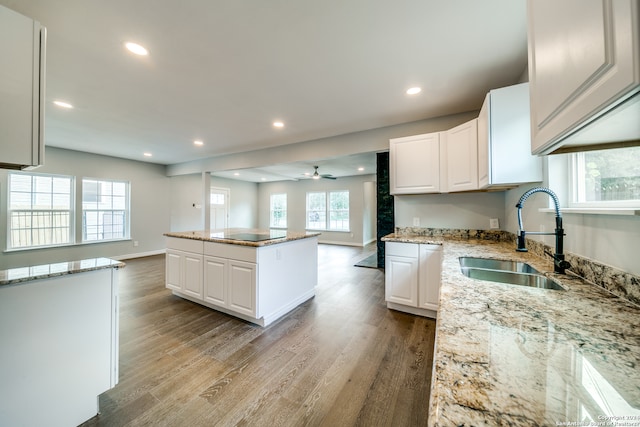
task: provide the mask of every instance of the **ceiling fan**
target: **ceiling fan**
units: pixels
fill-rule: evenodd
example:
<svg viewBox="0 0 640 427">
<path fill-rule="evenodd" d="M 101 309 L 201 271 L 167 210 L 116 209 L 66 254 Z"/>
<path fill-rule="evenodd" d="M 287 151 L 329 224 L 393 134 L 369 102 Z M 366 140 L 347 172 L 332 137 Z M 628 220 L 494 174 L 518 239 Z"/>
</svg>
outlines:
<svg viewBox="0 0 640 427">
<path fill-rule="evenodd" d="M 330 174 L 319 174 L 318 171 L 318 166 L 314 166 L 315 171 L 314 172 L 312 176 L 313 179 L 320 179 L 320 178 L 336 180 L 336 177 L 334 177 Z"/>
</svg>

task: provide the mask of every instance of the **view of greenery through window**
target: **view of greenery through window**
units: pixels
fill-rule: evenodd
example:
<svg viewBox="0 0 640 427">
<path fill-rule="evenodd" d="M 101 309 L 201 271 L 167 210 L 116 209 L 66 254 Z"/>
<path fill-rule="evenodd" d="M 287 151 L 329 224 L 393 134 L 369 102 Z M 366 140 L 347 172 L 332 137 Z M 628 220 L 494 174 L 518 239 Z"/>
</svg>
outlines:
<svg viewBox="0 0 640 427">
<path fill-rule="evenodd" d="M 574 201 L 578 203 L 593 203 L 619 201 L 640 201 L 640 147 L 625 148 L 583 152 L 574 155 L 577 179 Z"/>
<path fill-rule="evenodd" d="M 270 227 L 285 228 L 287 227 L 287 194 L 272 194 L 270 198 Z"/>
<path fill-rule="evenodd" d="M 310 229 L 324 230 L 349 231 L 349 191 L 334 191 L 332 192 L 311 192 L 307 193 L 307 228 Z M 327 207 L 327 196 L 328 194 L 329 203 Z"/>
</svg>

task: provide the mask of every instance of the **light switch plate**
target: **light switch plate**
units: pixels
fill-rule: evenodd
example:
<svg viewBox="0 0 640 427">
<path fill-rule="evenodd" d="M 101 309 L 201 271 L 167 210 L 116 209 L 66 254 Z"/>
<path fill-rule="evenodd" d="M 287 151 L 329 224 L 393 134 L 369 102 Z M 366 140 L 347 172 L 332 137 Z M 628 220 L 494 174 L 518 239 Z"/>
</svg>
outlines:
<svg viewBox="0 0 640 427">
<path fill-rule="evenodd" d="M 413 220 L 413 226 L 420 226 L 420 218 L 418 217 L 414 217 Z"/>
</svg>

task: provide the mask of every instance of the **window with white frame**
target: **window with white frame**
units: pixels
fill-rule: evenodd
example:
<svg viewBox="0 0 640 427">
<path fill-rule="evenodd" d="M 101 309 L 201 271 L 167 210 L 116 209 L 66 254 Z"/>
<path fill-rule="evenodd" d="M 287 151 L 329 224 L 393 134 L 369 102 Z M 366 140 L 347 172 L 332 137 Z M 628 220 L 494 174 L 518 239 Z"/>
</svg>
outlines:
<svg viewBox="0 0 640 427">
<path fill-rule="evenodd" d="M 570 158 L 571 171 L 570 200 L 570 207 L 640 207 L 640 147 L 621 148 L 573 153 Z"/>
<path fill-rule="evenodd" d="M 314 230 L 345 231 L 349 231 L 350 227 L 349 220 L 349 190 L 343 190 L 339 191 L 319 192 L 307 192 L 306 228 Z"/>
<path fill-rule="evenodd" d="M 275 228 L 287 228 L 287 196 L 286 192 L 281 194 L 271 194 L 270 199 L 270 227 Z"/>
<path fill-rule="evenodd" d="M 82 182 L 82 242 L 125 239 L 129 238 L 129 183 L 124 181 L 99 180 L 84 178 Z"/>
<path fill-rule="evenodd" d="M 63 245 L 71 243 L 73 239 L 73 196 L 74 178 L 70 176 L 27 173 L 8 173 L 8 218 L 9 222 L 8 233 L 8 249 Z"/>
</svg>

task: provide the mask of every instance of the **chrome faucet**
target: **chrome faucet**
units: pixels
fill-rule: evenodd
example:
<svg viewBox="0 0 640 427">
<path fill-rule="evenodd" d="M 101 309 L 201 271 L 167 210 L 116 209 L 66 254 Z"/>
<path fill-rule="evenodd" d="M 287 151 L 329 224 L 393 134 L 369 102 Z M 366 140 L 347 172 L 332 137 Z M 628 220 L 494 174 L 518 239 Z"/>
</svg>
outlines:
<svg viewBox="0 0 640 427">
<path fill-rule="evenodd" d="M 566 261 L 563 252 L 563 240 L 564 232 L 562 224 L 562 217 L 560 212 L 559 201 L 557 195 L 553 191 L 548 188 L 542 187 L 535 187 L 525 192 L 516 205 L 517 209 L 518 223 L 519 229 L 517 239 L 517 247 L 516 251 L 523 252 L 528 252 L 525 243 L 525 234 L 540 235 L 555 235 L 555 253 L 551 254 L 547 249 L 543 251 L 554 259 L 554 272 L 564 274 L 566 269 L 571 268 L 571 265 Z M 556 215 L 556 228 L 553 233 L 541 232 L 525 232 L 522 222 L 521 210 L 524 202 L 528 197 L 537 192 L 543 192 L 549 195 L 552 199 L 554 203 Z"/>
</svg>

